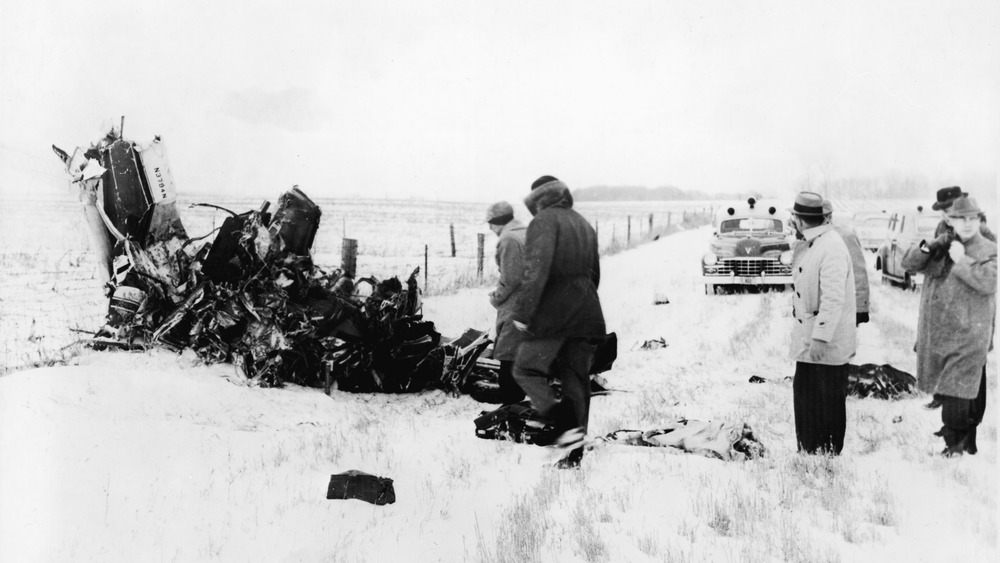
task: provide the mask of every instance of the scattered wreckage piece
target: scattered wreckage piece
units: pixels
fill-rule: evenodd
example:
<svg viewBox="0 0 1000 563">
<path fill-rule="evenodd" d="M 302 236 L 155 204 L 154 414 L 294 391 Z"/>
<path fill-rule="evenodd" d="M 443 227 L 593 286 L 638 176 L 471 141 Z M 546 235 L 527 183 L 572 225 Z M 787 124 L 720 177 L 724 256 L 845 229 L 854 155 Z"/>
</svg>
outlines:
<svg viewBox="0 0 1000 563">
<path fill-rule="evenodd" d="M 392 478 L 380 477 L 357 470 L 350 470 L 343 473 L 331 475 L 326 498 L 332 500 L 357 499 L 377 505 L 393 504 L 395 500 L 395 493 Z"/>
<path fill-rule="evenodd" d="M 742 461 L 764 457 L 767 448 L 756 438 L 749 424 L 678 419 L 664 427 L 646 431 L 625 429 L 612 432 L 589 443 L 588 449 L 608 444 L 654 447 L 668 447 L 684 452 L 727 461 Z M 551 423 L 541 416 L 525 402 L 503 406 L 493 411 L 481 413 L 475 420 L 476 436 L 483 439 L 490 439 L 544 446 L 553 444 L 559 432 Z"/>
<path fill-rule="evenodd" d="M 476 436 L 483 439 L 490 439 L 544 446 L 553 444 L 560 433 L 559 429 L 541 415 L 526 402 L 504 405 L 493 411 L 484 411 L 474 420 Z"/>
<path fill-rule="evenodd" d="M 848 394 L 861 398 L 869 397 L 886 400 L 893 400 L 916 392 L 917 387 L 915 377 L 907 372 L 895 368 L 889 364 L 880 365 L 868 363 L 859 365 L 848 364 Z"/>
<path fill-rule="evenodd" d="M 741 461 L 763 457 L 766 452 L 764 445 L 755 437 L 750 426 L 746 424 L 679 419 L 661 428 L 643 431 L 639 430 L 620 430 L 612 432 L 601 438 L 599 442 L 639 446 L 668 447 L 686 452 L 726 461 Z"/>
<path fill-rule="evenodd" d="M 847 391 L 848 395 L 860 398 L 873 398 L 885 400 L 894 400 L 916 392 L 917 387 L 915 377 L 888 364 L 879 365 L 869 363 L 861 365 L 848 364 L 848 382 Z M 755 384 L 773 381 L 758 375 L 752 375 L 747 382 Z M 793 376 L 786 376 L 780 381 L 789 382 L 793 380 Z"/>
<path fill-rule="evenodd" d="M 461 361 L 461 374 L 454 383 L 447 382 L 448 389 L 456 388 L 479 402 L 494 404 L 500 404 L 504 402 L 499 385 L 499 362 L 489 358 L 479 357 L 480 352 L 476 352 L 471 361 L 467 358 Z M 613 332 L 600 339 L 595 339 L 596 346 L 590 369 L 591 395 L 595 396 L 607 394 L 612 390 L 607 387 L 607 381 L 600 374 L 610 370 L 617 357 L 617 334 Z M 469 337 L 470 333 L 481 334 L 470 329 L 462 338 Z M 459 369 L 453 366 L 452 370 Z"/>
<path fill-rule="evenodd" d="M 655 350 L 668 347 L 669 345 L 662 336 L 659 338 L 647 340 L 641 343 L 642 344 L 637 343 L 633 347 L 633 349 L 639 348 L 639 350 L 648 351 Z"/>
</svg>

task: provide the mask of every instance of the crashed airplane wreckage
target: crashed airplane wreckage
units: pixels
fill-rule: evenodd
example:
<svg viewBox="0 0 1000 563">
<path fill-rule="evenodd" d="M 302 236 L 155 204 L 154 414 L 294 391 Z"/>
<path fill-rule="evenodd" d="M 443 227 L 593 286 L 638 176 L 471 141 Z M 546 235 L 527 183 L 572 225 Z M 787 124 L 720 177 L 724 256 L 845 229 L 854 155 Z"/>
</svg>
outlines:
<svg viewBox="0 0 1000 563">
<path fill-rule="evenodd" d="M 88 237 L 110 300 L 105 324 L 89 342 L 95 348 L 145 349 L 158 346 L 176 351 L 190 348 L 206 362 L 231 362 L 249 379 L 267 388 L 287 383 L 357 392 L 412 392 L 435 386 L 456 394 L 476 389 L 484 402 L 491 399 L 483 390 L 496 384 L 497 363 L 480 357 L 490 344 L 486 334 L 473 330 L 446 344 L 431 322 L 422 319 L 417 267 L 403 284 L 397 277 L 381 280 L 373 276 L 355 280 L 352 274 L 337 269 L 327 272 L 314 263 L 310 253 L 322 213 L 320 208 L 296 186 L 281 195 L 273 214 L 267 201 L 257 210 L 231 214 L 215 232 L 195 239 L 188 236 L 178 215 L 174 182 L 160 137 L 144 146 L 122 138 L 119 128 L 86 149 L 79 148 L 71 155 L 53 145 L 80 193 L 87 219 Z"/>
</svg>

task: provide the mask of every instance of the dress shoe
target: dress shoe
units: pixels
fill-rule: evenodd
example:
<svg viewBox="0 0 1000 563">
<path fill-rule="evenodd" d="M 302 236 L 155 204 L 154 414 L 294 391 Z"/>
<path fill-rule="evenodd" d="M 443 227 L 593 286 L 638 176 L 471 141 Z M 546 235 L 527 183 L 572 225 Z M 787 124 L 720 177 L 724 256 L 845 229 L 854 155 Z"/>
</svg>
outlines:
<svg viewBox="0 0 1000 563">
<path fill-rule="evenodd" d="M 975 455 L 978 451 L 976 441 L 976 437 L 977 431 L 975 426 L 969 432 L 966 438 L 965 443 L 965 452 L 971 455 Z"/>
<path fill-rule="evenodd" d="M 923 406 L 924 409 L 933 410 L 942 407 L 942 403 L 939 399 L 935 398 L 933 400 Z"/>
<path fill-rule="evenodd" d="M 555 467 L 561 469 L 579 469 L 583 455 L 586 438 L 586 434 L 582 428 L 578 427 L 566 431 L 559 436 L 554 442 L 553 447 L 566 453 L 555 463 Z"/>
<path fill-rule="evenodd" d="M 564 457 L 560 459 L 555 463 L 555 467 L 559 469 L 580 469 L 582 459 L 584 451 L 583 445 L 573 449 Z"/>
</svg>

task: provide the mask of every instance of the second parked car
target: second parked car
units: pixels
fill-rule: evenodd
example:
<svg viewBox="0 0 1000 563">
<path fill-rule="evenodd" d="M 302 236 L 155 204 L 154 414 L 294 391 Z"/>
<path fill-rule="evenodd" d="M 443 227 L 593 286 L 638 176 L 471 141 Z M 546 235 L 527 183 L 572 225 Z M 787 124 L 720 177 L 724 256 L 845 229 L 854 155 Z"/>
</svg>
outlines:
<svg viewBox="0 0 1000 563">
<path fill-rule="evenodd" d="M 862 211 L 855 213 L 852 219 L 852 226 L 865 250 L 876 251 L 885 239 L 888 226 L 891 216 L 886 210 L 880 211 Z"/>
<path fill-rule="evenodd" d="M 910 248 L 919 244 L 921 240 L 929 240 L 933 238 L 936 227 L 941 220 L 939 214 L 923 210 L 923 206 L 918 206 L 911 211 L 907 210 L 891 212 L 885 237 L 877 251 L 876 269 L 881 271 L 883 281 L 897 282 L 907 289 L 914 289 L 922 285 L 923 276 L 905 271 L 902 267 L 902 259 Z"/>
</svg>

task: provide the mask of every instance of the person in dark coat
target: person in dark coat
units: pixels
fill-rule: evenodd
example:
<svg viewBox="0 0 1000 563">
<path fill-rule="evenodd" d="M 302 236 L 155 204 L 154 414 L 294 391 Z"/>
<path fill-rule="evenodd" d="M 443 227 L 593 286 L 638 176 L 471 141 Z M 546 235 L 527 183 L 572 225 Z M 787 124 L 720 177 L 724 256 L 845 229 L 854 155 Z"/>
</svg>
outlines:
<svg viewBox="0 0 1000 563">
<path fill-rule="evenodd" d="M 524 392 L 513 378 L 513 366 L 516 352 L 522 338 L 522 333 L 513 326 L 512 318 L 517 295 L 521 287 L 524 274 L 524 246 L 527 228 L 515 218 L 512 206 L 506 200 L 489 205 L 486 219 L 491 229 L 498 237 L 496 252 L 496 261 L 499 271 L 499 277 L 496 288 L 489 294 L 490 303 L 497 309 L 496 335 L 492 358 L 500 363 L 499 374 L 499 384 L 501 399 L 504 404 L 517 403 L 525 398 Z"/>
<path fill-rule="evenodd" d="M 559 463 L 559 467 L 578 467 L 583 455 L 583 444 L 589 421 L 590 387 L 589 375 L 594 349 L 593 339 L 605 337 L 606 328 L 598 291 L 600 272 L 597 236 L 590 224 L 572 208 L 573 200 L 567 185 L 552 176 L 543 176 L 533 183 L 525 204 L 534 217 L 528 225 L 525 246 L 525 275 L 513 316 L 515 324 L 525 335 L 515 358 L 514 377 L 530 398 L 532 407 L 563 433 L 556 442 L 569 452 Z"/>
<path fill-rule="evenodd" d="M 823 199 L 823 210 L 827 221 L 844 242 L 851 257 L 855 283 L 856 311 L 856 325 L 870 322 L 869 307 L 870 291 L 864 250 L 858 237 L 852 229 L 836 225 L 832 220 L 833 207 L 829 200 Z"/>
<path fill-rule="evenodd" d="M 793 407 L 798 448 L 800 452 L 841 454 L 846 430 L 846 404 L 848 377 L 848 363 L 856 351 L 856 294 L 851 256 L 843 240 L 825 220 L 822 196 L 807 191 L 797 194 L 792 212 L 795 228 L 804 236 L 793 258 L 793 310 L 794 320 L 790 342 L 790 356 L 796 363 L 793 385 Z"/>
<path fill-rule="evenodd" d="M 985 358 L 992 342 L 997 278 L 997 246 L 983 236 L 979 228 L 979 208 L 973 199 L 961 196 L 948 207 L 947 220 L 951 229 L 930 242 L 924 241 L 909 250 L 902 261 L 906 271 L 924 272 L 924 282 L 921 292 L 916 349 L 918 386 L 923 392 L 935 394 L 942 405 L 942 429 L 937 432 L 945 441 L 944 456 L 977 453 L 976 434 L 986 406 Z"/>
</svg>

